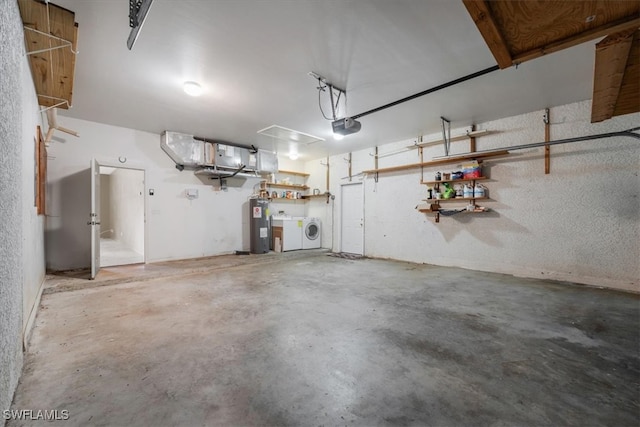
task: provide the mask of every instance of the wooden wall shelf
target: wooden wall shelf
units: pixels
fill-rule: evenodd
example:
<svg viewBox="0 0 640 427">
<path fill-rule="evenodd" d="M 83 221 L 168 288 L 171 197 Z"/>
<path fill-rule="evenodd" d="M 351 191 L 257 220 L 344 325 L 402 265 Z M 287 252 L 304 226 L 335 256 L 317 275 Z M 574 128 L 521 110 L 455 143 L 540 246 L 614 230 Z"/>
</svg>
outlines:
<svg viewBox="0 0 640 427">
<path fill-rule="evenodd" d="M 478 177 L 476 178 L 467 178 L 451 180 L 429 181 L 425 181 L 421 182 L 422 184 L 429 185 L 433 185 L 443 183 L 449 183 L 468 182 L 484 180 L 486 180 L 489 178 L 485 177 Z"/>
<path fill-rule="evenodd" d="M 321 193 L 323 194 L 313 195 L 303 195 L 302 197 L 303 199 L 322 198 L 330 197 L 332 195 L 329 193 Z"/>
<path fill-rule="evenodd" d="M 278 184 L 274 183 L 266 182 L 266 186 L 271 187 L 300 190 L 306 190 L 310 188 L 306 185 L 290 184 Z"/>
<path fill-rule="evenodd" d="M 455 163 L 467 160 L 479 159 L 510 155 L 509 151 L 505 150 L 488 153 L 480 153 L 478 154 L 470 153 L 463 155 L 449 157 L 420 163 L 410 164 L 392 167 L 367 170 L 363 171 L 364 174 L 380 173 L 401 171 L 425 167 L 436 166 L 438 165 Z"/>
<path fill-rule="evenodd" d="M 270 197 L 267 199 L 271 202 L 276 203 L 285 202 L 283 203 L 294 202 L 300 202 L 302 203 L 306 201 L 304 198 L 292 198 L 280 197 L 274 198 Z"/>
<path fill-rule="evenodd" d="M 279 169 L 277 173 L 281 174 L 285 174 L 299 176 L 307 177 L 311 176 L 308 173 L 292 171 L 280 170 Z"/>
<path fill-rule="evenodd" d="M 446 199 L 423 199 L 423 201 L 432 203 L 449 202 L 471 201 L 480 200 L 486 200 L 490 198 L 486 197 L 482 196 L 484 197 L 467 197 L 469 198 L 462 197 L 458 197 Z"/>
<path fill-rule="evenodd" d="M 487 210 L 483 211 L 468 211 L 464 210 L 466 211 L 461 211 L 456 214 L 458 214 L 462 213 L 467 214 L 475 214 L 491 212 Z M 419 212 L 424 213 L 438 213 L 438 211 L 437 210 L 433 210 L 426 208 L 420 208 L 422 209 L 417 209 Z"/>
<path fill-rule="evenodd" d="M 452 136 L 449 140 L 450 142 L 466 140 L 472 138 L 484 136 L 488 135 L 496 131 L 482 130 L 477 131 L 472 131 L 462 135 Z M 433 140 L 419 143 L 414 143 L 416 144 L 406 147 L 408 148 L 428 147 L 427 146 L 442 144 L 445 141 L 442 139 Z"/>
</svg>

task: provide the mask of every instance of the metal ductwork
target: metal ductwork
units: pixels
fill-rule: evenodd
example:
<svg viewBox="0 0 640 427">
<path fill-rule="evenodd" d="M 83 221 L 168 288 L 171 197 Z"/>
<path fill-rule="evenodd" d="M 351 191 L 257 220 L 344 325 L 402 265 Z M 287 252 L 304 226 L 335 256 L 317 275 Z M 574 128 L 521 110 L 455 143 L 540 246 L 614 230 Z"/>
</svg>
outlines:
<svg viewBox="0 0 640 427">
<path fill-rule="evenodd" d="M 166 131 L 161 134 L 160 146 L 176 164 L 176 168 L 182 171 L 186 168 L 195 170 L 196 174 L 218 178 L 224 178 L 236 176 L 256 177 L 260 174 L 275 173 L 278 169 L 277 154 L 266 150 L 251 148 L 211 141 L 185 134 L 170 131 Z"/>
</svg>

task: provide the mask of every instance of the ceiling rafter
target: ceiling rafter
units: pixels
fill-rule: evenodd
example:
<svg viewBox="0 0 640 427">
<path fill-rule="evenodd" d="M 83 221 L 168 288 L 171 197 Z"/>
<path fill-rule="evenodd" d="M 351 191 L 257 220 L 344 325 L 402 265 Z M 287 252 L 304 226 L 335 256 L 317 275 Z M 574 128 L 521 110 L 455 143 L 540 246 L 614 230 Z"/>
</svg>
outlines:
<svg viewBox="0 0 640 427">
<path fill-rule="evenodd" d="M 640 30 L 635 32 L 628 59 L 619 95 L 614 111 L 613 116 L 628 114 L 640 111 Z"/>
<path fill-rule="evenodd" d="M 607 35 L 640 27 L 640 2 L 613 0 L 554 1 L 544 0 L 498 0 L 494 1 L 480 0 L 462 0 L 469 13 L 501 69 L 503 69 Z"/>
<path fill-rule="evenodd" d="M 576 35 L 560 40 L 548 44 L 524 53 L 514 56 L 513 59 L 514 64 L 518 64 L 527 61 L 552 53 L 578 45 L 607 35 L 640 27 L 640 17 L 628 17 L 588 30 Z"/>
<path fill-rule="evenodd" d="M 513 65 L 513 61 L 511 55 L 501 32 L 493 18 L 490 8 L 486 1 L 478 0 L 463 0 L 464 4 L 488 46 L 501 69 L 507 68 Z"/>
<path fill-rule="evenodd" d="M 616 116 L 640 111 L 640 1 L 604 0 L 461 0 L 466 8 L 501 69 L 528 61 L 602 37 L 609 36 L 596 45 L 596 51 L 591 122 L 597 122 Z"/>
<path fill-rule="evenodd" d="M 629 30 L 623 32 L 614 34 L 607 37 L 596 45 L 596 58 L 594 74 L 594 84 L 591 122 L 599 122 L 610 118 L 613 116 L 616 104 L 619 97 L 621 87 L 630 53 L 635 31 Z"/>
</svg>

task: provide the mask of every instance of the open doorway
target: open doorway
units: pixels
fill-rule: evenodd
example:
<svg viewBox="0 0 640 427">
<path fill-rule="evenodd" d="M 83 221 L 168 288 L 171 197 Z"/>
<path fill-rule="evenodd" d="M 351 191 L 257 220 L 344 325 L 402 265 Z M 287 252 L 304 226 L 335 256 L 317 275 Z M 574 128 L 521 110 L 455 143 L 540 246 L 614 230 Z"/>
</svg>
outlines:
<svg viewBox="0 0 640 427">
<path fill-rule="evenodd" d="M 104 166 L 100 166 L 100 219 L 101 223 L 100 240 L 100 263 L 101 267 L 141 263 L 145 262 L 145 227 L 144 170 Z"/>
</svg>

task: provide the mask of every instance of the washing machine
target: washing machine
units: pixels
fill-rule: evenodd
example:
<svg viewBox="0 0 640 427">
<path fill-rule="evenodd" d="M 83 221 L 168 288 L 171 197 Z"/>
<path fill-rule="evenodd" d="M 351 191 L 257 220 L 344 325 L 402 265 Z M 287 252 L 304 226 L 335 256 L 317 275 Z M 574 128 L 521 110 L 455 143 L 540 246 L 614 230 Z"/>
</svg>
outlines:
<svg viewBox="0 0 640 427">
<path fill-rule="evenodd" d="M 302 222 L 302 249 L 312 249 L 321 248 L 321 222 L 319 218 L 305 217 Z"/>
<path fill-rule="evenodd" d="M 294 217 L 282 215 L 277 216 L 273 215 L 271 219 L 272 233 L 274 237 L 281 237 L 282 251 L 302 250 L 303 218 L 299 217 Z"/>
</svg>

